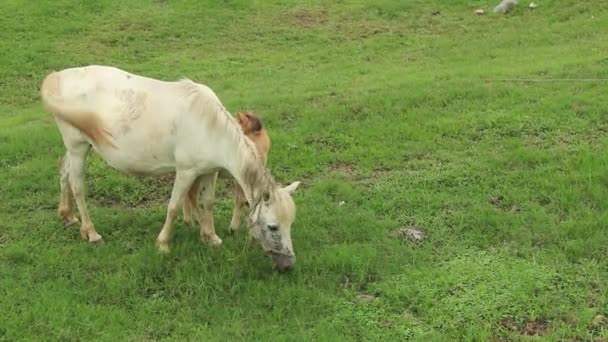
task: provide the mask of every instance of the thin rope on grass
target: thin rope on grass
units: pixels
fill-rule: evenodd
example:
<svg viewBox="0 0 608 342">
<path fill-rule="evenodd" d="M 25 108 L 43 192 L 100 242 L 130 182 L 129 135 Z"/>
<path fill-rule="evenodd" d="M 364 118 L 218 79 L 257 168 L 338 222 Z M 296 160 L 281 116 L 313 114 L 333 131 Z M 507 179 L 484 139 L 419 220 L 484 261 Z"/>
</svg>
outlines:
<svg viewBox="0 0 608 342">
<path fill-rule="evenodd" d="M 245 252 L 249 245 L 251 241 L 251 236 L 249 233 L 247 236 L 247 240 L 246 240 L 242 250 L 239 254 L 232 258 L 229 258 L 228 261 L 234 261 L 240 258 Z"/>
</svg>

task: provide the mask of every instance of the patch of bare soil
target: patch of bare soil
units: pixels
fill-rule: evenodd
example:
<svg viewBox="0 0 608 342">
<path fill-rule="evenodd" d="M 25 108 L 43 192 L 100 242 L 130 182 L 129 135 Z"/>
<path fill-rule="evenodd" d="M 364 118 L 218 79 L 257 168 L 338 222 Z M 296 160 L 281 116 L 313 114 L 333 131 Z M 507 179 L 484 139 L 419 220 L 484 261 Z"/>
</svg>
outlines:
<svg viewBox="0 0 608 342">
<path fill-rule="evenodd" d="M 364 24 L 359 26 L 360 34 L 359 32 L 359 37 L 362 38 L 370 38 L 380 34 L 386 33 L 391 31 L 390 27 L 384 26 L 377 24 Z"/>
<path fill-rule="evenodd" d="M 339 161 L 335 161 L 337 162 L 333 162 L 330 166 L 330 170 L 336 172 L 338 172 L 345 175 L 348 179 L 354 179 L 355 177 L 356 171 L 353 165 L 349 164 L 350 163 Z"/>
<path fill-rule="evenodd" d="M 541 336 L 545 335 L 548 331 L 548 321 L 542 318 L 537 318 L 537 319 L 524 322 L 521 324 L 517 324 L 513 319 L 509 318 L 505 318 L 500 321 L 500 325 L 507 330 L 516 331 L 521 334 L 529 336 Z"/>
<path fill-rule="evenodd" d="M 289 21 L 294 24 L 301 27 L 307 28 L 311 28 L 319 25 L 327 21 L 327 11 L 325 10 L 316 11 L 305 9 L 300 9 L 290 12 L 288 15 Z"/>
<path fill-rule="evenodd" d="M 548 328 L 548 323 L 546 320 L 542 319 L 537 319 L 535 320 L 526 322 L 520 329 L 520 332 L 526 335 L 532 336 L 535 335 L 541 336 L 545 334 L 547 332 Z"/>
<path fill-rule="evenodd" d="M 373 169 L 372 177 L 375 179 L 376 179 L 384 177 L 389 174 L 392 170 L 391 168 L 384 166 L 379 166 Z"/>
</svg>

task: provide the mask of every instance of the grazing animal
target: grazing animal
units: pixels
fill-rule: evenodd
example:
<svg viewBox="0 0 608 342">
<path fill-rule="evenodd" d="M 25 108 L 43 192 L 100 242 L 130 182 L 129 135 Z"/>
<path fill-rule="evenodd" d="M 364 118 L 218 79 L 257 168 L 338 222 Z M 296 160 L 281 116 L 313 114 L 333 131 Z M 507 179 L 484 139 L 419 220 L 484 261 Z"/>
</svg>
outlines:
<svg viewBox="0 0 608 342">
<path fill-rule="evenodd" d="M 264 164 L 266 163 L 270 145 L 270 139 L 260 119 L 251 112 L 236 112 L 237 121 L 243 132 L 248 138 L 252 140 L 259 152 Z M 239 229 L 241 222 L 241 209 L 247 205 L 247 200 L 242 190 L 237 182 L 233 182 L 234 205 L 232 217 L 229 229 L 229 233 L 234 233 Z M 198 205 L 198 197 L 201 189 L 194 184 L 189 191 L 183 207 L 184 221 L 189 225 L 192 221 L 191 208 Z M 218 172 L 219 176 L 223 178 L 231 178 L 224 172 Z M 215 192 L 211 190 L 211 195 Z"/>
<path fill-rule="evenodd" d="M 156 240 L 158 251 L 168 252 L 175 219 L 187 193 L 194 184 L 201 187 L 203 198 L 214 198 L 210 192 L 218 171 L 224 169 L 238 182 L 251 208 L 248 218 L 249 232 L 267 254 L 272 256 L 273 268 L 281 271 L 291 268 L 295 263 L 295 255 L 291 239 L 291 226 L 295 219 L 296 209 L 292 196 L 300 182 L 295 182 L 285 187 L 278 185 L 264 165 L 262 157 L 251 140 L 246 138 L 236 121 L 226 110 L 217 96 L 210 88 L 187 79 L 176 81 L 164 81 L 133 74 L 114 67 L 93 65 L 84 67 L 70 68 L 48 74 L 41 85 L 41 97 L 46 110 L 53 114 L 67 151 L 61 162 L 59 215 L 68 223 L 74 223 L 76 219 L 72 213 L 71 196 L 75 198 L 81 221 L 80 235 L 84 239 L 98 244 L 103 242 L 90 218 L 85 201 L 84 182 L 85 160 L 91 147 L 109 166 L 126 173 L 141 175 L 176 174 L 164 224 Z M 216 235 L 211 212 L 213 202 L 203 200 L 203 211 L 197 206 L 192 207 L 195 216 L 199 222 L 201 239 L 213 245 L 220 245 L 223 241 Z"/>
</svg>

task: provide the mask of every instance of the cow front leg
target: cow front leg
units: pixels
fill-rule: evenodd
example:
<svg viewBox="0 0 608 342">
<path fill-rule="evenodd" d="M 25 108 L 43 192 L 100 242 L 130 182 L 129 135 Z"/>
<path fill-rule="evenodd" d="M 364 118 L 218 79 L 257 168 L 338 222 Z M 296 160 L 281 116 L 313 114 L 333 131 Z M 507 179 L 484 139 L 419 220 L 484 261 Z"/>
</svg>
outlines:
<svg viewBox="0 0 608 342">
<path fill-rule="evenodd" d="M 199 180 L 202 191 L 203 211 L 201 216 L 200 209 L 197 204 L 194 212 L 198 212 L 198 218 L 200 226 L 200 234 L 201 240 L 207 242 L 214 247 L 222 244 L 222 240 L 216 235 L 214 224 L 213 209 L 215 197 L 215 189 L 218 172 L 212 174 L 201 176 Z"/>
<path fill-rule="evenodd" d="M 241 187 L 234 181 L 234 204 L 231 222 L 229 228 L 229 233 L 232 234 L 239 230 L 241 223 L 241 211 L 247 204 L 247 200 L 245 196 Z"/>
<path fill-rule="evenodd" d="M 174 221 L 177 215 L 178 211 L 181 207 L 185 196 L 196 178 L 196 174 L 191 171 L 183 171 L 177 170 L 171 197 L 168 206 L 166 219 L 162 229 L 156 240 L 156 246 L 160 252 L 169 252 L 169 243 L 171 239 Z"/>
</svg>

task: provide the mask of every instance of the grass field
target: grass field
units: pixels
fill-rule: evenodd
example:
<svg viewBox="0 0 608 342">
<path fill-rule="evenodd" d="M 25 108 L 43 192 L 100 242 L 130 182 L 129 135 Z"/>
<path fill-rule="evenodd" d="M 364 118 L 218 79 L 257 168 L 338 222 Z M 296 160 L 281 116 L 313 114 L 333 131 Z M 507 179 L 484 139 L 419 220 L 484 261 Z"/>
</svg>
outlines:
<svg viewBox="0 0 608 342">
<path fill-rule="evenodd" d="M 608 153 L 608 81 L 588 80 L 608 77 L 608 4 L 601 0 L 540 0 L 537 10 L 529 10 L 525 1 L 505 17 L 490 13 L 497 1 L 269 1 L 2 0 L 0 8 L 0 340 L 125 341 L 177 340 L 276 340 L 487 341 L 491 340 L 608 341 Z M 92 219 L 107 244 L 99 248 L 81 241 L 76 226 L 64 230 L 56 214 L 59 192 L 58 159 L 64 151 L 59 131 L 40 103 L 38 89 L 48 71 L 88 64 L 110 64 L 138 74 L 169 80 L 186 77 L 213 87 L 230 112 L 250 109 L 262 116 L 273 141 L 268 164 L 276 178 L 285 184 L 300 179 L 303 183 L 294 197 L 299 210 L 292 234 L 298 262 L 292 273 L 275 274 L 259 249 L 246 246 L 246 232 L 228 236 L 231 202 L 225 186 L 218 188 L 215 218 L 223 246 L 215 249 L 199 242 L 197 230 L 178 220 L 170 255 L 158 255 L 153 244 L 164 220 L 171 179 L 138 179 L 115 172 L 92 153 L 87 161 L 87 197 Z M 393 229 L 418 226 L 429 236 L 420 244 L 392 237 Z M 584 81 L 514 82 L 511 78 L 542 79 L 588 79 Z M 372 303 L 356 301 L 361 293 L 377 297 Z M 477 7 L 487 10 L 483 17 L 472 14 Z"/>
</svg>

